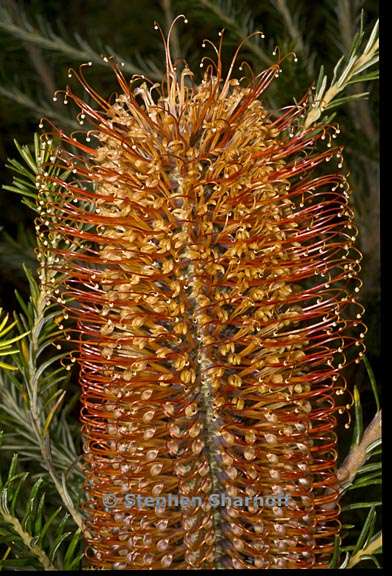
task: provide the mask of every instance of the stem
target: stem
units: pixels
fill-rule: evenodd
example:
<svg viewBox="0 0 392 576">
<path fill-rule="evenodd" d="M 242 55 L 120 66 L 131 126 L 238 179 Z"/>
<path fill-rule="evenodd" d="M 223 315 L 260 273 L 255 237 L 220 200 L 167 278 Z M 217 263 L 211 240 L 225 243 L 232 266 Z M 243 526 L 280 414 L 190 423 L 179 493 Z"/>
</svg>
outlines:
<svg viewBox="0 0 392 576">
<path fill-rule="evenodd" d="M 97 52 L 85 42 L 82 42 L 77 39 L 73 42 L 59 36 L 51 29 L 47 31 L 39 28 L 28 21 L 25 12 L 21 12 L 21 8 L 18 9 L 22 19 L 20 23 L 16 21 L 12 14 L 9 4 L 3 1 L 0 5 L 0 29 L 10 35 L 26 44 L 34 45 L 42 49 L 60 53 L 67 57 L 67 59 L 78 62 L 89 61 L 103 66 L 108 67 L 109 63 L 104 61 L 101 55 Z M 130 74 L 141 74 L 146 72 L 135 65 L 118 55 L 119 60 L 124 61 L 123 70 Z M 150 78 L 159 81 L 162 77 L 156 72 L 150 69 L 149 74 Z"/>
<path fill-rule="evenodd" d="M 304 128 L 307 129 L 319 119 L 328 106 L 343 88 L 339 87 L 337 82 L 330 87 L 322 98 L 319 102 L 315 102 L 314 105 L 309 112 L 305 120 L 304 124 Z"/>
<path fill-rule="evenodd" d="M 310 77 L 314 76 L 313 60 L 309 56 L 307 52 L 302 34 L 291 14 L 290 10 L 287 4 L 286 0 L 276 0 L 276 4 L 275 8 L 280 12 L 287 28 L 289 35 L 294 43 L 294 49 L 304 56 L 306 61 L 306 69 Z"/>
<path fill-rule="evenodd" d="M 40 415 L 40 405 L 38 391 L 38 383 L 36 375 L 36 359 L 39 348 L 39 336 L 44 323 L 47 294 L 40 292 L 35 309 L 35 315 L 31 335 L 27 380 L 27 387 L 30 403 L 30 412 L 32 427 L 38 441 L 43 460 L 43 464 L 50 476 L 66 508 L 79 528 L 85 533 L 84 523 L 82 517 L 75 507 L 73 503 L 56 473 L 53 464 L 51 452 L 51 445 L 49 435 L 43 431 L 43 428 Z"/>
<path fill-rule="evenodd" d="M 219 466 L 217 446 L 218 441 L 216 427 L 214 424 L 215 414 L 213 403 L 213 390 L 208 377 L 204 374 L 209 365 L 209 360 L 198 344 L 197 349 L 197 364 L 200 375 L 201 383 L 201 397 L 202 413 L 204 421 L 205 436 L 207 449 L 207 454 L 211 477 L 212 485 L 212 494 L 220 493 Z M 216 536 L 215 543 L 215 556 L 216 568 L 223 568 L 220 563 L 221 549 L 219 543 L 223 537 L 220 525 L 220 515 L 217 507 L 213 510 L 214 531 Z M 196 331 L 199 342 L 202 338 L 201 329 L 198 325 Z"/>
<path fill-rule="evenodd" d="M 290 36 L 295 43 L 294 48 L 302 53 L 304 52 L 304 44 L 302 36 L 292 17 L 289 9 L 287 5 L 286 0 L 276 0 L 276 8 L 281 14 L 287 27 Z"/>
<path fill-rule="evenodd" d="M 3 84 L 0 88 L 0 95 L 25 108 L 32 111 L 34 115 L 37 119 L 43 116 L 47 116 L 54 120 L 56 120 L 65 126 L 76 128 L 77 124 L 73 119 L 65 116 L 46 105 L 32 99 L 29 95 L 24 93 L 15 85 L 8 85 L 8 87 Z"/>
<path fill-rule="evenodd" d="M 46 554 L 43 549 L 36 544 L 34 544 L 34 540 L 33 536 L 24 530 L 19 520 L 10 514 L 7 514 L 3 512 L 2 515 L 5 521 L 12 526 L 14 530 L 20 537 L 25 545 L 31 552 L 39 561 L 45 570 L 56 570 L 56 568 L 51 562 Z"/>
<path fill-rule="evenodd" d="M 197 381 L 200 382 L 200 397 L 201 411 L 204 427 L 204 436 L 212 486 L 211 493 L 215 494 L 220 492 L 220 486 L 219 475 L 220 471 L 218 451 L 217 447 L 219 441 L 215 424 L 214 391 L 207 372 L 210 365 L 210 360 L 202 348 L 205 335 L 203 330 L 196 318 L 196 311 L 201 292 L 195 281 L 197 273 L 192 258 L 187 258 L 188 242 L 183 246 L 183 256 L 189 262 L 184 271 L 184 282 L 190 289 L 187 305 L 190 321 L 195 327 L 196 349 L 195 349 Z M 220 525 L 221 521 L 219 511 L 216 507 L 213 512 L 213 518 L 215 538 L 215 569 L 222 569 L 221 560 L 222 553 L 220 543 L 223 537 Z M 193 235 L 190 222 L 192 218 L 192 198 L 188 203 L 185 199 L 183 206 L 187 214 L 184 226 L 189 243 Z M 182 179 L 176 172 L 175 177 L 178 183 L 177 192 L 182 195 Z"/>
<path fill-rule="evenodd" d="M 337 472 L 337 478 L 341 486 L 341 492 L 347 484 L 351 484 L 359 470 L 366 460 L 368 458 L 367 449 L 372 443 L 381 438 L 381 411 L 378 411 L 372 421 L 366 429 L 359 444 L 353 446 L 344 461 L 342 465 Z"/>
<path fill-rule="evenodd" d="M 237 36 L 243 40 L 243 44 L 259 58 L 261 62 L 267 65 L 271 65 L 272 61 L 270 57 L 256 44 L 245 37 L 244 31 L 241 30 L 238 24 L 234 18 L 232 18 L 219 7 L 209 0 L 199 0 L 200 4 L 206 7 L 214 13 L 224 23 L 232 30 L 236 33 Z"/>
<path fill-rule="evenodd" d="M 382 534 L 380 534 L 368 543 L 366 547 L 358 551 L 350 560 L 347 566 L 348 569 L 353 567 L 361 561 L 364 556 L 369 556 L 375 553 L 379 549 L 381 548 L 382 544 Z"/>
</svg>

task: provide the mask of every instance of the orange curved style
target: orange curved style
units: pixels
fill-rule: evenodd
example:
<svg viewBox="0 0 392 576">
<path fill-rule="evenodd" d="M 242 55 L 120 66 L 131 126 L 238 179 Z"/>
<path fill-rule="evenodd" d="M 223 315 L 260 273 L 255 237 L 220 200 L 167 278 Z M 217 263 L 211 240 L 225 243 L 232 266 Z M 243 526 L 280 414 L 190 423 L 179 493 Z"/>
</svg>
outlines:
<svg viewBox="0 0 392 576">
<path fill-rule="evenodd" d="M 66 97 L 80 109 L 79 119 L 90 127 L 70 135 L 53 126 L 42 138 L 60 138 L 53 161 L 59 171 L 47 174 L 40 193 L 38 230 L 54 279 L 54 293 L 75 324 L 71 341 L 79 356 L 85 477 L 84 512 L 89 535 L 85 557 L 90 568 L 118 569 L 283 568 L 327 568 L 340 527 L 336 465 L 336 414 L 342 410 L 335 397 L 345 392 L 344 368 L 364 355 L 363 307 L 354 299 L 361 285 L 358 275 L 361 256 L 354 245 L 356 234 L 346 178 L 334 165 L 342 160 L 342 149 L 333 143 L 338 127 L 323 125 L 302 129 L 308 97 L 272 116 L 263 105 L 262 94 L 280 70 L 281 61 L 251 79 L 247 86 L 231 77 L 236 57 L 226 78 L 221 71 L 222 34 L 214 62 L 204 60 L 203 80 L 198 85 L 186 64 L 179 72 L 170 59 L 170 38 L 166 39 L 166 74 L 160 87 L 139 76 L 128 81 L 117 64 L 112 63 L 120 91 L 110 103 L 97 94 L 85 79 L 85 66 L 72 72 L 89 94 L 89 104 L 67 87 Z M 126 495 L 145 497 L 174 495 L 201 498 L 197 506 L 128 506 Z M 255 507 L 253 497 L 287 495 L 287 505 Z M 248 499 L 245 505 L 212 506 L 211 494 Z"/>
</svg>

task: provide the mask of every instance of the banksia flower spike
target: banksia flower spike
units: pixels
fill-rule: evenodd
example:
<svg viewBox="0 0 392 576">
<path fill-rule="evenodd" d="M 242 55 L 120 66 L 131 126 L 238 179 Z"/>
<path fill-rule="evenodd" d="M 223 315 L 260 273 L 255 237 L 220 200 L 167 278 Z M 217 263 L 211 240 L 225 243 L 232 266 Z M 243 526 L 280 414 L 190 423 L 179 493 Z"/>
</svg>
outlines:
<svg viewBox="0 0 392 576">
<path fill-rule="evenodd" d="M 280 71 L 283 59 L 247 82 L 231 78 L 240 48 L 235 54 L 227 76 L 223 76 L 221 58 L 223 34 L 215 47 L 216 60 L 203 59 L 203 79 L 198 85 L 186 64 L 178 72 L 170 57 L 170 32 L 166 40 L 166 74 L 160 87 L 136 75 L 128 82 L 117 64 L 111 63 L 121 92 L 109 103 L 86 82 L 84 65 L 69 75 L 77 78 L 97 106 L 85 102 L 68 87 L 64 97 L 79 106 L 79 122 L 91 121 L 91 129 L 70 135 L 54 127 L 43 135 L 43 147 L 54 137 L 60 139 L 51 158 L 59 173 L 64 169 L 69 175 L 63 178 L 49 171 L 40 186 L 38 230 L 42 249 L 53 273 L 53 290 L 68 316 L 76 320 L 72 341 L 77 349 L 80 375 L 85 472 L 85 513 L 88 536 L 86 555 L 89 566 L 108 569 L 289 568 L 327 568 L 340 527 L 336 465 L 336 414 L 342 409 L 335 398 L 346 390 L 343 368 L 364 356 L 362 308 L 354 299 L 359 287 L 360 254 L 354 246 L 356 234 L 340 147 L 332 144 L 339 128 L 322 124 L 305 129 L 302 121 L 309 97 L 273 116 L 263 105 L 262 94 Z M 128 495 L 154 499 L 154 505 L 129 503 Z M 272 496 L 273 506 L 257 506 L 255 496 Z M 215 506 L 211 494 L 226 498 L 223 505 Z M 172 505 L 159 505 L 158 498 L 172 496 Z M 188 507 L 184 497 L 194 498 Z"/>
</svg>

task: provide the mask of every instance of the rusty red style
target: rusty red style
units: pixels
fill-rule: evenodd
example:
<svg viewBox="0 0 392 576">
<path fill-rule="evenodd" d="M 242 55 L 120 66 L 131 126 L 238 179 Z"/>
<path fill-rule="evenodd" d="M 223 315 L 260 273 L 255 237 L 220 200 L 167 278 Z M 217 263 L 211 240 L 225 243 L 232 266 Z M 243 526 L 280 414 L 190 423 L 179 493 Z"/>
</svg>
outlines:
<svg viewBox="0 0 392 576">
<path fill-rule="evenodd" d="M 281 60 L 246 84 L 232 77 L 238 50 L 227 75 L 223 75 L 221 61 L 222 35 L 216 51 L 216 61 L 204 60 L 203 78 L 198 85 L 186 64 L 179 72 L 170 59 L 170 35 L 166 42 L 166 74 L 160 87 L 141 77 L 125 78 L 120 65 L 112 64 L 120 91 L 112 101 L 105 100 L 87 83 L 84 66 L 72 72 L 89 95 L 88 104 L 68 87 L 64 97 L 78 106 L 80 123 L 89 122 L 89 128 L 70 135 L 53 126 L 44 137 L 61 139 L 51 160 L 59 171 L 45 178 L 40 191 L 38 230 L 43 252 L 54 275 L 53 291 L 74 323 L 72 339 L 80 367 L 85 484 L 84 512 L 89 533 L 86 552 L 89 567 L 110 569 L 291 568 L 327 568 L 340 527 L 336 465 L 336 413 L 342 408 L 335 398 L 346 391 L 344 368 L 364 355 L 362 308 L 356 301 L 361 255 L 354 246 L 356 234 L 347 181 L 341 169 L 342 150 L 332 142 L 338 131 L 337 126 L 302 127 L 308 98 L 274 116 L 263 106 L 263 93 L 280 70 Z M 214 493 L 235 497 L 288 494 L 288 506 L 211 507 L 208 497 Z M 126 506 L 126 494 L 155 497 L 168 495 L 201 496 L 201 506 L 161 508 Z"/>
</svg>

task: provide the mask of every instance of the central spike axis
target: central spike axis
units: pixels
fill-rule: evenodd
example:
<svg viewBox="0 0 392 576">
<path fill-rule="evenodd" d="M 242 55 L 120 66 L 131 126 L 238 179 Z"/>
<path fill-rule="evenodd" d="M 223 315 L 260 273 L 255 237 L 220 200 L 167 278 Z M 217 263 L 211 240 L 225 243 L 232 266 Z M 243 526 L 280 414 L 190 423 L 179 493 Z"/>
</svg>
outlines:
<svg viewBox="0 0 392 576">
<path fill-rule="evenodd" d="M 238 50 L 226 78 L 221 77 L 222 34 L 214 64 L 206 66 L 201 84 L 195 84 L 186 65 L 178 77 L 170 57 L 170 37 L 165 40 L 167 75 L 156 98 L 146 78 L 135 77 L 129 83 L 116 65 L 112 66 L 122 92 L 111 105 L 91 88 L 81 71 L 74 74 L 97 104 L 95 109 L 67 87 L 67 96 L 91 125 L 83 134 L 96 139 L 95 147 L 54 127 L 46 136 L 61 139 L 54 161 L 59 173 L 48 177 L 41 191 L 39 225 L 61 303 L 75 323 L 73 342 L 79 353 L 85 476 L 85 515 L 88 532 L 87 559 L 90 567 L 107 569 L 298 568 L 327 568 L 340 529 L 336 461 L 336 397 L 347 388 L 342 370 L 364 355 L 362 309 L 353 296 L 359 289 L 360 256 L 354 245 L 356 235 L 345 176 L 339 171 L 327 171 L 325 163 L 342 156 L 339 146 L 321 150 L 322 142 L 336 130 L 332 125 L 304 130 L 300 122 L 307 98 L 272 118 L 259 98 L 279 71 L 282 60 L 252 79 L 247 88 L 231 77 Z"/>
</svg>

